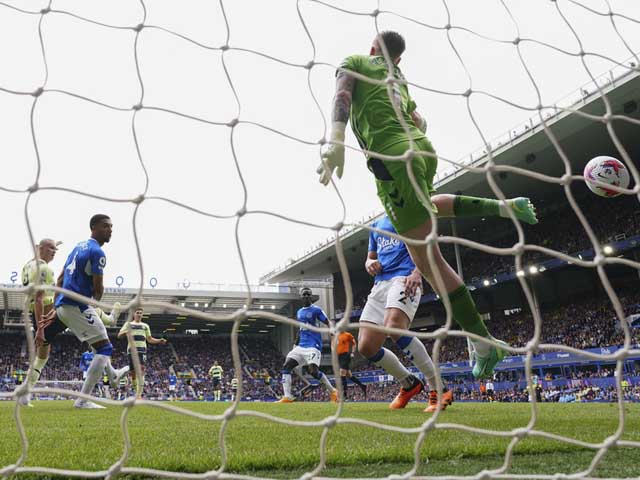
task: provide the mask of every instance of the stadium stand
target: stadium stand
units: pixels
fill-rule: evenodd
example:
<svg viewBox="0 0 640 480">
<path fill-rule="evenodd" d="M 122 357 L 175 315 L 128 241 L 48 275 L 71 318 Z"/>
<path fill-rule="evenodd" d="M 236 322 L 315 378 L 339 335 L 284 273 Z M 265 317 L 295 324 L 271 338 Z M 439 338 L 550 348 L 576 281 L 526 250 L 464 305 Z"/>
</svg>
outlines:
<svg viewBox="0 0 640 480">
<path fill-rule="evenodd" d="M 188 399 L 207 399 L 210 392 L 210 383 L 207 373 L 214 360 L 218 361 L 225 373 L 225 384 L 229 383 L 234 376 L 229 337 L 182 335 L 173 335 L 168 337 L 170 344 L 166 346 L 148 345 L 145 394 L 151 398 L 164 399 L 168 398 L 168 377 L 171 371 L 179 377 L 178 397 Z M 243 366 L 245 398 L 274 397 L 274 392 L 268 388 L 265 378 L 279 378 L 279 371 L 283 358 L 272 343 L 264 339 L 249 337 L 241 337 L 240 344 Z M 80 381 L 83 376 L 78 364 L 84 347 L 72 335 L 60 335 L 53 344 L 50 358 L 40 379 L 47 383 Z M 9 391 L 24 379 L 28 368 L 27 348 L 23 333 L 19 330 L 4 330 L 0 336 L 0 390 Z M 111 339 L 115 346 L 113 364 L 119 367 L 127 364 L 126 343 L 113 337 Z M 195 396 L 187 389 L 187 379 L 192 384 Z"/>
<path fill-rule="evenodd" d="M 574 303 L 541 310 L 542 320 L 542 343 L 557 343 L 579 349 L 584 349 L 604 346 L 621 345 L 625 337 L 617 322 L 612 306 L 605 298 L 600 298 L 582 299 L 580 303 Z M 492 313 L 488 325 L 490 329 L 511 345 L 515 347 L 523 347 L 533 336 L 533 319 L 529 312 L 522 311 L 508 315 L 503 312 Z M 441 362 L 459 362 L 466 360 L 466 339 L 451 337 L 444 341 L 439 358 Z M 635 290 L 619 297 L 627 315 L 640 311 L 640 292 Z M 635 329 L 633 340 L 634 344 L 640 342 L 640 331 Z M 430 352 L 434 342 L 425 341 Z"/>
<path fill-rule="evenodd" d="M 230 392 L 229 384 L 234 375 L 230 339 L 227 334 L 168 334 L 169 346 L 149 346 L 145 394 L 148 399 L 168 399 L 168 376 L 174 373 L 178 378 L 177 397 L 186 400 L 212 400 L 212 393 L 207 371 L 215 359 L 225 371 L 223 384 L 226 397 Z M 541 299 L 542 331 L 541 342 L 561 344 L 579 349 L 620 346 L 625 339 L 610 302 L 601 288 L 592 291 L 568 291 L 561 296 Z M 539 366 L 540 401 L 617 401 L 612 365 L 573 363 L 562 365 Z M 276 346 L 268 336 L 240 335 L 239 343 L 243 377 L 243 398 L 247 400 L 272 400 L 281 394 L 280 371 L 283 362 L 282 345 Z M 588 256 L 591 246 L 578 221 L 565 200 L 544 198 L 534 201 L 540 206 L 542 222 L 535 226 L 524 226 L 527 243 L 534 243 L 576 256 L 583 253 Z M 640 215 L 635 200 L 627 197 L 607 200 L 607 214 L 602 213 L 602 200 L 591 195 L 578 195 L 577 199 L 599 240 L 605 244 L 640 236 Z M 534 321 L 521 296 L 507 308 L 487 302 L 483 305 L 489 329 L 512 346 L 523 348 L 532 337 Z M 465 338 L 449 337 L 442 343 L 438 357 L 444 368 L 444 379 L 460 400 L 488 401 L 466 370 L 468 355 Z M 0 391 L 9 391 L 24 379 L 28 368 L 26 344 L 23 331 L 15 325 L 0 334 Z M 82 378 L 78 365 L 83 346 L 71 335 L 62 335 L 55 342 L 49 362 L 42 375 L 43 382 L 76 382 Z M 513 257 L 490 255 L 470 249 L 461 248 L 465 278 L 472 283 L 507 272 L 514 272 Z M 397 385 L 362 358 L 356 358 L 354 371 L 369 387 L 367 401 L 389 401 L 397 391 Z M 468 238 L 501 247 L 513 245 L 516 240 L 515 231 L 510 222 L 489 219 L 477 223 L 464 234 Z M 526 383 L 523 368 L 499 369 L 494 379 L 496 387 L 493 401 L 516 402 L 530 400 L 523 390 Z M 637 276 L 619 272 L 612 280 L 627 315 L 640 313 L 640 290 Z M 371 280 L 364 269 L 350 269 L 354 298 L 352 321 L 357 321 L 371 286 Z M 624 393 L 626 401 L 638 401 L 640 397 L 640 361 L 631 359 L 625 366 L 625 380 L 629 383 Z M 443 314 L 442 304 L 432 298 L 422 304 L 415 320 L 429 316 L 436 321 L 416 330 L 431 332 L 441 325 Z M 345 299 L 340 276 L 337 272 L 334 276 L 334 300 L 336 317 L 340 318 Z M 117 367 L 127 364 L 126 343 L 112 338 L 116 347 L 113 362 Z M 539 264 L 549 258 L 535 251 L 524 254 L 523 265 Z M 327 401 L 324 389 L 314 389 L 305 399 L 309 401 Z M 349 400 L 365 400 L 359 389 L 349 388 Z M 634 329 L 633 344 L 640 342 L 640 329 Z M 631 243 L 628 254 L 636 256 L 636 243 Z M 424 340 L 428 350 L 432 351 L 434 341 Z M 453 247 L 445 245 L 444 251 L 453 256 Z M 9 317 L 20 318 L 20 312 L 10 312 Z M 486 296 L 499 295 L 486 288 Z M 509 282 L 500 280 L 494 290 Z M 71 388 L 78 388 L 79 383 L 68 383 Z M 131 394 L 130 386 L 120 394 Z M 386 347 L 397 350 L 389 341 Z M 564 265 L 562 269 L 569 270 L 572 266 Z M 330 353 L 327 344 L 323 353 Z M 323 369 L 331 371 L 325 362 Z"/>
<path fill-rule="evenodd" d="M 540 223 L 534 226 L 522 224 L 527 244 L 536 244 L 565 253 L 575 255 L 589 251 L 592 247 L 582 227 L 566 200 L 532 199 L 540 209 Z M 602 199 L 591 195 L 581 195 L 577 200 L 598 239 L 604 244 L 634 237 L 640 235 L 640 212 L 635 199 L 628 197 L 608 198 L 604 215 Z M 501 273 L 514 272 L 514 256 L 491 255 L 477 250 L 461 247 L 463 272 L 468 282 L 477 282 L 486 278 L 494 278 Z M 511 223 L 503 220 L 489 218 L 475 225 L 470 231 L 465 233 L 465 238 L 497 247 L 508 247 L 517 243 L 517 234 Z M 353 311 L 357 316 L 364 305 L 373 280 L 363 271 L 365 258 L 363 254 L 361 269 L 349 271 L 352 280 L 354 299 Z M 336 275 L 338 286 L 335 290 L 336 315 L 340 315 L 344 311 L 345 299 L 340 277 Z M 523 265 L 537 264 L 550 258 L 540 253 L 527 251 L 523 256 Z M 454 266 L 453 249 L 450 245 L 443 245 L 443 251 Z"/>
<path fill-rule="evenodd" d="M 527 243 L 539 245 L 569 254 L 575 254 L 593 248 L 585 232 L 566 200 L 551 201 L 542 199 L 533 199 L 540 211 L 540 223 L 534 226 L 524 224 L 523 227 Z M 607 199 L 606 212 L 603 212 L 603 200 L 593 195 L 578 196 L 578 202 L 599 241 L 604 244 L 617 240 L 632 237 L 640 234 L 640 212 L 635 199 L 625 196 L 611 199 Z M 463 248 L 463 261 L 465 277 L 471 280 L 492 277 L 504 272 L 513 271 L 514 266 L 513 257 L 492 255 L 470 249 Z M 468 234 L 469 239 L 499 247 L 511 246 L 517 242 L 517 234 L 512 225 L 495 219 L 487 219 Z M 549 258 L 539 252 L 526 252 L 523 259 L 526 264 L 540 262 Z"/>
<path fill-rule="evenodd" d="M 229 393 L 228 385 L 234 375 L 231 358 L 231 349 L 228 337 L 183 335 L 168 336 L 171 346 L 149 346 L 145 395 L 153 399 L 168 399 L 168 377 L 171 371 L 179 377 L 177 397 L 186 400 L 212 400 L 211 390 L 207 372 L 214 359 L 224 368 L 225 395 Z M 609 327 L 612 323 L 595 301 L 578 307 L 570 306 L 545 314 L 545 329 L 549 340 L 571 339 L 575 347 L 586 348 L 595 345 L 614 345 L 621 340 L 620 333 Z M 243 368 L 243 398 L 247 400 L 271 400 L 280 394 L 279 371 L 283 357 L 269 340 L 252 336 L 241 336 L 239 342 Z M 613 387 L 613 368 L 609 366 L 568 365 L 560 374 L 557 368 L 542 368 L 543 380 L 548 386 L 543 401 L 558 401 L 562 393 L 574 393 L 585 400 L 616 401 L 617 397 Z M 24 335 L 18 330 L 8 330 L 0 335 L 0 390 L 9 391 L 24 379 L 28 366 Z M 49 362 L 41 378 L 50 385 L 58 381 L 79 381 L 83 375 L 77 365 L 83 348 L 73 336 L 61 335 L 55 342 Z M 499 371 L 496 380 L 496 401 L 527 401 L 523 392 L 525 382 L 523 370 Z M 389 401 L 397 392 L 397 385 L 385 378 L 380 381 L 381 372 L 365 366 L 355 372 L 369 387 L 367 401 Z M 445 380 L 461 400 L 485 400 L 480 395 L 478 383 L 473 381 L 467 372 L 455 375 L 445 375 Z M 527 315 L 520 314 L 500 318 L 499 322 L 512 333 L 508 338 L 516 345 L 525 342 Z M 627 370 L 625 377 L 631 382 L 624 398 L 632 401 L 640 400 L 640 362 L 634 362 Z M 458 339 L 445 340 L 441 355 L 444 361 L 463 360 L 466 345 Z M 118 367 L 127 362 L 125 344 L 121 342 L 117 344 L 113 362 Z M 305 399 L 311 401 L 327 401 L 324 389 L 315 389 Z M 365 400 L 359 389 L 349 388 L 349 400 Z M 637 306 L 639 295 L 625 296 L 626 305 Z M 573 322 L 559 321 L 563 318 L 575 318 Z M 639 342 L 640 338 L 636 335 L 634 341 Z M 126 394 L 133 393 L 127 388 Z"/>
</svg>

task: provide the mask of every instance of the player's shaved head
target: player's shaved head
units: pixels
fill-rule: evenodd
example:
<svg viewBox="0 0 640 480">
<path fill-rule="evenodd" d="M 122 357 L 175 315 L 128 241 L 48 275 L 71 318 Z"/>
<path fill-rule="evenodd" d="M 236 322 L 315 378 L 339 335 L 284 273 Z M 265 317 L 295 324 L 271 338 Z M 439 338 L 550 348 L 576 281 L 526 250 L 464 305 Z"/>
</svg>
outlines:
<svg viewBox="0 0 640 480">
<path fill-rule="evenodd" d="M 44 238 L 37 244 L 38 250 L 38 257 L 48 263 L 54 259 L 57 248 L 58 242 L 52 239 L 48 238 Z"/>
<path fill-rule="evenodd" d="M 38 247 L 50 246 L 54 248 L 57 248 L 57 243 L 55 240 L 48 238 L 42 238 L 38 244 Z"/>
<path fill-rule="evenodd" d="M 398 60 L 404 51 L 405 51 L 406 45 L 404 38 L 398 32 L 392 31 L 383 31 L 376 36 L 372 50 L 373 54 L 378 55 L 384 55 L 382 44 L 386 47 L 389 57 L 394 61 Z"/>
</svg>

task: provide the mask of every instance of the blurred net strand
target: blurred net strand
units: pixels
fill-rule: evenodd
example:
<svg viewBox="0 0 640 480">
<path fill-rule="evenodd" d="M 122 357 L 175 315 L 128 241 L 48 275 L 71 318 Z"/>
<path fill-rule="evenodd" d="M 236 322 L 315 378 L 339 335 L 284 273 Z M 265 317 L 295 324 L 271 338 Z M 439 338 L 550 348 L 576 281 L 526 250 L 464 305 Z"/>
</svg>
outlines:
<svg viewBox="0 0 640 480">
<path fill-rule="evenodd" d="M 238 343 L 238 327 L 248 316 L 268 318 L 285 324 L 296 325 L 296 321 L 272 313 L 242 309 L 230 315 L 205 314 L 164 302 L 146 302 L 142 300 L 143 265 L 136 223 L 138 209 L 145 200 L 164 201 L 205 216 L 216 218 L 236 218 L 236 243 L 248 292 L 247 305 L 251 303 L 252 295 L 239 241 L 238 227 L 242 216 L 249 214 L 267 214 L 299 224 L 333 230 L 340 270 L 344 277 L 347 302 L 344 318 L 332 329 L 311 327 L 315 331 L 340 331 L 357 328 L 347 324 L 353 304 L 352 293 L 340 237 L 341 228 L 351 225 L 375 231 L 366 224 L 345 224 L 346 206 L 336 184 L 334 188 L 343 206 L 342 221 L 332 226 L 324 226 L 266 211 L 248 211 L 246 205 L 248 193 L 234 146 L 234 128 L 241 124 L 254 126 L 291 140 L 321 148 L 326 142 L 326 119 L 311 86 L 310 75 L 315 66 L 337 67 L 328 63 L 317 62 L 315 44 L 306 24 L 300 5 L 303 1 L 296 1 L 297 14 L 313 49 L 313 58 L 306 64 L 293 63 L 253 49 L 230 46 L 231 30 L 222 0 L 219 4 L 226 27 L 226 41 L 222 47 L 211 47 L 165 27 L 145 24 L 147 12 L 144 0 L 140 0 L 142 22 L 132 26 L 114 25 L 97 21 L 68 11 L 52 9 L 52 0 L 40 11 L 25 10 L 4 2 L 0 6 L 28 15 L 39 15 L 38 34 L 44 66 L 44 81 L 35 91 L 20 91 L 0 86 L 0 91 L 15 95 L 30 95 L 34 97 L 30 113 L 30 127 L 37 166 L 36 179 L 30 187 L 20 190 L 0 186 L 0 190 L 11 193 L 28 193 L 25 203 L 25 218 L 31 242 L 35 246 L 28 213 L 29 198 L 39 190 L 55 190 L 112 202 L 130 202 L 136 205 L 133 218 L 134 236 L 141 278 L 138 296 L 127 304 L 128 308 L 138 305 L 158 305 L 177 313 L 185 313 L 207 320 L 234 322 L 231 338 L 233 363 L 239 383 L 238 395 L 232 405 L 222 415 L 206 415 L 152 401 L 130 398 L 120 401 L 101 399 L 60 388 L 30 388 L 25 384 L 13 392 L 0 393 L 0 397 L 16 397 L 14 416 L 21 439 L 21 454 L 16 463 L 0 469 L 0 475 L 6 477 L 18 473 L 38 473 L 110 478 L 120 473 L 142 474 L 181 478 L 252 478 L 224 472 L 227 462 L 225 435 L 227 424 L 236 416 L 252 416 L 287 425 L 322 427 L 318 465 L 301 478 L 317 476 L 326 466 L 326 444 L 330 430 L 335 425 L 347 423 L 365 425 L 395 432 L 419 435 L 414 446 L 414 468 L 395 478 L 415 476 L 421 461 L 420 446 L 430 430 L 447 429 L 512 438 L 506 450 L 504 463 L 499 469 L 482 471 L 472 476 L 450 477 L 466 479 L 503 478 L 589 478 L 606 452 L 613 447 L 640 447 L 640 442 L 621 440 L 624 429 L 623 393 L 621 383 L 623 363 L 632 351 L 629 325 L 621 321 L 625 337 L 624 348 L 613 354 L 591 354 L 566 346 L 540 343 L 541 317 L 524 278 L 518 278 L 533 314 L 535 328 L 534 336 L 525 348 L 507 348 L 512 353 L 526 353 L 526 369 L 532 408 L 531 418 L 526 427 L 505 431 L 492 431 L 458 424 L 436 423 L 439 411 L 420 427 L 404 429 L 361 419 L 341 417 L 342 401 L 337 407 L 336 414 L 315 422 L 293 421 L 259 412 L 238 409 L 242 391 L 242 371 Z M 437 237 L 437 221 L 432 233 L 424 242 L 431 258 L 434 242 L 455 243 L 490 253 L 515 256 L 516 267 L 522 268 L 522 256 L 525 250 L 537 250 L 584 267 L 595 268 L 619 318 L 623 318 L 624 312 L 604 270 L 606 264 L 621 263 L 640 270 L 640 264 L 628 260 L 605 257 L 596 237 L 570 191 L 570 183 L 583 178 L 571 174 L 570 162 L 548 125 L 552 118 L 542 116 L 543 110 L 550 108 L 580 115 L 605 123 L 612 140 L 632 174 L 636 186 L 632 189 L 619 189 L 625 194 L 640 196 L 640 185 L 638 171 L 617 137 L 612 125 L 612 119 L 635 120 L 622 115 L 613 115 L 606 94 L 586 64 L 585 57 L 591 56 L 607 60 L 632 72 L 639 72 L 637 65 L 629 67 L 598 53 L 584 51 L 579 36 L 565 16 L 559 4 L 555 2 L 556 11 L 573 34 L 580 50 L 574 53 L 535 39 L 517 37 L 513 40 L 493 39 L 452 23 L 446 0 L 442 2 L 448 18 L 447 25 L 437 27 L 389 11 L 358 12 L 340 8 L 324 1 L 307 0 L 347 15 L 372 16 L 377 32 L 379 15 L 389 14 L 428 28 L 445 31 L 450 46 L 467 76 L 469 88 L 461 93 L 443 92 L 439 94 L 465 97 L 469 116 L 486 147 L 487 160 L 484 166 L 476 167 L 437 156 L 462 171 L 485 174 L 492 190 L 500 200 L 506 199 L 492 177 L 496 171 L 513 171 L 541 181 L 563 185 L 568 200 L 592 242 L 596 255 L 593 261 L 579 260 L 559 252 L 526 243 L 521 225 L 511 211 L 510 216 L 520 239 L 513 247 L 501 249 L 454 237 Z M 132 199 L 110 198 L 61 186 L 39 187 L 41 163 L 34 120 L 37 104 L 43 94 L 61 94 L 105 108 L 124 112 L 131 111 L 132 134 L 138 159 L 145 175 L 144 193 Z M 220 215 L 195 208 L 167 197 L 146 197 L 149 179 L 138 142 L 136 127 L 137 113 L 143 109 L 158 111 L 215 126 L 229 126 L 232 156 L 244 191 L 243 206 L 233 215 Z M 590 358 L 616 361 L 619 422 L 616 432 L 598 444 L 535 430 L 536 400 L 531 382 L 533 352 L 551 348 L 580 354 Z M 121 417 L 124 448 L 121 458 L 106 470 L 90 471 L 22 466 L 27 457 L 28 441 L 20 415 L 19 397 L 31 393 L 52 393 L 69 397 L 92 399 L 105 404 L 124 407 Z M 42 25 L 45 16 L 53 14 L 69 16 L 79 21 L 110 29 L 134 31 L 133 53 L 140 90 L 140 102 L 129 108 L 113 105 L 69 91 L 47 88 L 48 68 Z M 215 121 L 157 106 L 144 106 L 144 84 L 138 56 L 138 40 L 144 29 L 156 29 L 204 49 L 220 52 L 221 63 L 237 104 L 237 116 L 229 121 Z M 320 141 L 305 140 L 260 123 L 240 119 L 241 104 L 225 62 L 225 55 L 234 50 L 259 56 L 286 66 L 306 69 L 309 92 L 323 121 L 324 135 Z M 196 474 L 124 466 L 132 450 L 127 421 L 130 410 L 134 405 L 146 405 L 204 420 L 222 422 L 219 439 L 221 461 L 218 469 Z M 470 101 L 471 95 L 484 95 L 524 110 L 537 110 L 541 126 L 563 161 L 567 172 L 561 177 L 549 177 L 519 168 L 494 164 L 493 152 L 473 114 Z M 492 93 L 473 90 L 471 76 L 450 34 L 456 29 L 498 43 L 512 43 L 540 102 L 536 107 L 524 107 Z M 606 113 L 601 116 L 586 114 L 574 108 L 543 106 L 538 87 L 519 49 L 522 42 L 531 42 L 569 56 L 579 57 L 605 106 Z M 597 450 L 587 470 L 570 474 L 506 474 L 512 462 L 515 447 L 523 438 L 536 436 Z M 452 323 L 450 304 L 444 298 L 447 320 L 444 327 L 433 333 L 404 332 L 412 336 L 435 339 L 433 355 L 437 371 L 440 342 L 449 336 L 476 337 L 465 332 L 449 331 Z M 614 32 L 638 62 L 638 58 L 618 30 L 617 19 L 640 23 L 635 19 L 613 12 L 602 13 L 573 0 L 566 0 L 595 15 L 609 16 Z M 382 45 L 391 78 L 387 81 L 376 81 L 354 74 L 359 80 L 386 85 L 389 93 L 394 83 L 407 83 L 420 89 L 437 92 L 427 87 L 393 79 L 386 46 Z M 33 336 L 25 307 L 24 321 L 30 361 L 34 358 Z M 412 154 L 429 153 L 416 151 L 400 157 L 387 157 L 345 145 L 349 148 L 391 160 L 408 162 Z M 11 291 L 31 295 L 46 287 L 36 285 Z M 66 291 L 70 296 L 95 305 L 110 306 Z M 140 374 L 140 366 L 137 350 L 133 344 L 134 369 Z M 518 31 L 518 25 L 505 2 L 501 0 L 501 4 Z M 406 130 L 407 126 L 390 94 L 398 119 Z M 337 372 L 337 355 L 332 348 L 332 365 Z M 412 170 L 407 168 L 412 182 L 417 187 Z M 436 389 L 442 394 L 440 379 Z M 437 272 L 437 284 L 443 281 Z M 422 192 L 416 189 L 423 202 Z M 341 391 L 340 381 L 335 386 Z"/>
</svg>

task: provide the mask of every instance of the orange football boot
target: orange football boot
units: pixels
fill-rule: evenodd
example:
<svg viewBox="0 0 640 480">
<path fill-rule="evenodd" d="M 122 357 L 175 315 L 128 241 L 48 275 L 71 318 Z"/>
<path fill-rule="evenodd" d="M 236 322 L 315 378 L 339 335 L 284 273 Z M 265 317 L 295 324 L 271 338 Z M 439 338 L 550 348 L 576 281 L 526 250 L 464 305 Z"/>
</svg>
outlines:
<svg viewBox="0 0 640 480">
<path fill-rule="evenodd" d="M 338 403 L 338 391 L 339 390 L 335 389 L 330 393 L 330 400 L 331 402 Z"/>
<path fill-rule="evenodd" d="M 429 402 L 427 408 L 423 411 L 429 413 L 435 412 L 438 408 L 438 396 L 436 390 L 431 390 L 429 393 Z M 443 392 L 440 409 L 444 410 L 453 403 L 453 394 L 451 390 L 446 390 L 448 391 Z"/>
<path fill-rule="evenodd" d="M 408 390 L 401 388 L 398 394 L 390 404 L 389 407 L 391 409 L 400 409 L 405 408 L 409 401 L 416 395 L 423 391 L 425 385 L 417 378 L 415 378 L 415 383 L 413 387 Z"/>
</svg>

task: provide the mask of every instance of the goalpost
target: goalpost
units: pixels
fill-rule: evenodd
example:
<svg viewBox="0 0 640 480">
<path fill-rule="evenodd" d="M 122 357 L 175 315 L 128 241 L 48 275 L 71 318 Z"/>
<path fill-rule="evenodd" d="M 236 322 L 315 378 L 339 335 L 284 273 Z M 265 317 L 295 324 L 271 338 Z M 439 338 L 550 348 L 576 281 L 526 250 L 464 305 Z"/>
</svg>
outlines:
<svg viewBox="0 0 640 480">
<path fill-rule="evenodd" d="M 250 416 L 292 426 L 322 428 L 319 463 L 304 478 L 321 476 L 326 463 L 328 433 L 338 424 L 357 424 L 402 433 L 419 433 L 414 446 L 414 466 L 408 472 L 398 472 L 399 479 L 415 476 L 423 460 L 420 446 L 431 431 L 445 429 L 511 439 L 501 467 L 461 478 L 552 478 L 535 472 L 524 475 L 509 474 L 515 449 L 522 440 L 532 437 L 545 438 L 592 450 L 593 458 L 588 468 L 579 472 L 562 472 L 558 477 L 589 478 L 606 453 L 613 448 L 640 448 L 640 441 L 622 440 L 625 424 L 625 412 L 621 382 L 624 361 L 632 353 L 638 353 L 631 343 L 630 326 L 605 270 L 607 265 L 624 265 L 640 270 L 638 262 L 605 255 L 596 236 L 578 205 L 570 188 L 571 183 L 585 180 L 572 172 L 570 163 L 549 124 L 557 116 L 569 113 L 606 126 L 612 141 L 633 176 L 632 187 L 621 192 L 640 198 L 640 176 L 635 164 L 617 137 L 614 122 L 629 122 L 640 125 L 637 119 L 612 111 L 605 90 L 616 78 L 639 74 L 640 59 L 622 33 L 622 26 L 638 28 L 640 19 L 617 13 L 605 0 L 597 6 L 575 0 L 553 0 L 545 9 L 545 15 L 553 15 L 563 23 L 574 44 L 573 50 L 569 51 L 520 32 L 519 24 L 508 1 L 496 1 L 496 6 L 511 23 L 510 27 L 515 34 L 501 34 L 493 38 L 458 24 L 445 0 L 440 5 L 448 20 L 438 24 L 386 10 L 381 5 L 371 10 L 352 10 L 352 4 L 336 5 L 329 1 L 311 0 L 292 3 L 313 55 L 301 63 L 272 53 L 232 43 L 234 21 L 228 17 L 222 0 L 217 4 L 226 26 L 226 42 L 221 45 L 210 45 L 191 38 L 188 32 L 176 31 L 147 21 L 152 6 L 140 0 L 140 17 L 126 25 L 112 23 L 56 7 L 56 0 L 51 0 L 42 8 L 30 9 L 17 2 L 7 3 L 0 1 L 0 17 L 8 11 L 36 20 L 43 70 L 42 82 L 34 89 L 25 90 L 0 84 L 0 94 L 30 100 L 29 126 L 37 167 L 28 187 L 16 189 L 0 185 L 0 191 L 25 194 L 26 225 L 31 243 L 35 245 L 29 208 L 29 200 L 43 190 L 65 192 L 110 202 L 130 203 L 137 211 L 147 201 L 146 190 L 132 198 L 109 197 L 63 187 L 42 187 L 39 182 L 43 164 L 38 136 L 38 104 L 52 95 L 79 100 L 92 108 L 129 113 L 130 135 L 147 186 L 150 180 L 138 139 L 137 118 L 142 111 L 153 111 L 181 118 L 191 122 L 229 128 L 234 165 L 246 194 L 241 166 L 235 153 L 233 135 L 240 125 L 251 125 L 287 140 L 321 148 L 326 146 L 326 120 L 310 75 L 319 66 L 335 66 L 341 59 L 320 57 L 305 9 L 309 5 L 338 12 L 348 18 L 369 19 L 372 31 L 380 31 L 387 20 L 401 21 L 442 36 L 466 74 L 466 88 L 459 91 L 446 91 L 407 81 L 411 88 L 463 101 L 471 123 L 483 142 L 484 153 L 459 162 L 439 155 L 440 163 L 450 165 L 447 176 L 464 172 L 483 175 L 497 198 L 506 199 L 495 179 L 502 171 L 561 186 L 593 245 L 596 255 L 593 260 L 583 260 L 537 245 L 527 243 L 520 223 L 510 211 L 510 217 L 518 233 L 518 243 L 508 248 L 496 248 L 455 236 L 438 236 L 437 228 L 423 243 L 432 256 L 432 247 L 437 242 L 476 249 L 490 254 L 514 256 L 517 271 L 523 270 L 522 255 L 528 251 L 537 251 L 584 268 L 596 269 L 603 287 L 611 301 L 624 332 L 624 348 L 613 354 L 584 353 L 567 346 L 541 343 L 542 320 L 527 279 L 517 276 L 534 318 L 535 334 L 526 347 L 509 349 L 510 353 L 525 355 L 528 387 L 532 391 L 532 357 L 534 352 L 554 349 L 616 363 L 619 425 L 615 433 L 597 443 L 591 443 L 538 430 L 535 394 L 531 396 L 531 417 L 526 427 L 505 431 L 481 429 L 443 421 L 438 411 L 417 429 L 407 429 L 346 416 L 341 402 L 332 415 L 319 421 L 294 421 L 240 407 L 243 371 L 238 342 L 238 330 L 242 321 L 251 316 L 296 325 L 295 321 L 267 311 L 242 309 L 228 315 L 209 314 L 172 304 L 136 300 L 127 306 L 146 305 L 161 307 L 173 313 L 188 314 L 203 320 L 233 322 L 231 345 L 236 375 L 239 380 L 237 398 L 222 415 L 207 415 L 161 403 L 131 398 L 121 401 L 94 399 L 99 403 L 124 407 L 122 416 L 123 452 L 120 459 L 104 471 L 87 471 L 25 466 L 29 446 L 19 407 L 14 410 L 15 423 L 21 439 L 21 455 L 10 465 L 0 465 L 0 477 L 23 473 L 95 477 L 127 474 L 182 478 L 249 478 L 228 473 L 225 434 L 228 425 L 238 416 Z M 131 106 L 107 102 L 70 90 L 48 87 L 49 59 L 43 25 L 52 16 L 66 17 L 87 27 L 131 32 L 131 54 L 140 93 Z M 198 48 L 220 53 L 225 77 L 238 110 L 234 116 L 225 119 L 194 115 L 160 105 L 147 105 L 145 101 L 145 78 L 139 43 L 149 31 L 169 36 Z M 200 474 L 125 466 L 132 450 L 127 421 L 130 410 L 137 403 L 210 422 L 221 422 L 219 441 L 221 456 L 220 468 Z M 265 123 L 244 119 L 240 109 L 242 95 L 227 67 L 228 55 L 235 51 L 285 65 L 306 74 L 309 92 L 325 125 L 325 132 L 318 132 L 319 141 L 311 141 Z M 560 156 L 566 173 L 555 178 L 519 167 L 495 163 L 494 156 L 497 149 L 516 140 L 512 133 L 494 142 L 485 135 L 482 121 L 474 115 L 473 103 L 477 98 L 488 99 L 532 113 L 538 119 L 517 135 L 542 130 Z M 521 63 L 522 73 L 533 96 L 533 101 L 526 105 L 516 105 L 508 97 L 475 88 L 466 63 L 469 59 L 457 47 L 456 35 L 461 32 L 498 46 L 512 48 Z M 597 115 L 581 111 L 582 94 L 559 104 L 545 104 L 522 51 L 523 45 L 531 45 L 580 61 L 591 81 L 587 93 L 602 99 L 605 114 Z M 625 55 L 621 58 L 608 58 L 586 47 L 566 12 L 571 7 L 584 15 L 609 21 L 611 29 L 604 33 L 616 39 Z M 329 229 L 335 237 L 335 250 L 345 284 L 347 302 L 344 317 L 335 327 L 336 331 L 346 330 L 353 305 L 353 296 L 340 234 L 348 227 L 370 228 L 343 221 Z M 449 299 L 443 298 L 448 317 L 445 326 L 432 333 L 410 333 L 422 339 L 435 339 L 433 357 L 438 371 L 438 352 L 443 340 L 450 336 L 463 336 L 469 338 L 469 334 L 450 330 L 453 324 Z M 587 59 L 607 60 L 619 76 L 600 77 L 589 67 Z M 166 197 L 159 199 L 190 212 L 217 218 L 225 217 Z M 75 398 L 83 395 L 66 389 L 37 387 L 32 392 L 57 394 Z M 30 359 L 34 359 L 33 336 L 25 307 L 24 324 Z M 233 217 L 238 222 L 245 216 L 263 212 L 248 210 L 246 198 Z M 29 392 L 26 384 L 12 392 L 0 393 L 0 397 L 17 399 Z M 141 273 L 144 266 L 134 214 L 133 230 Z M 45 287 L 39 286 L 12 290 L 31 295 Z M 386 82 L 391 99 L 397 80 L 391 79 Z M 285 220 L 303 225 L 309 223 L 268 212 Z M 336 351 L 332 355 L 333 371 L 339 371 Z M 139 373 L 139 360 L 134 354 L 134 364 Z M 108 310 L 110 305 L 90 302 Z M 335 193 L 340 196 L 340 184 L 335 184 Z M 358 148 L 346 144 L 349 150 L 360 152 Z M 248 292 L 247 305 L 251 304 L 252 294 Z M 248 274 L 241 259 L 245 280 Z M 408 157 L 393 159 L 406 162 Z"/>
</svg>

